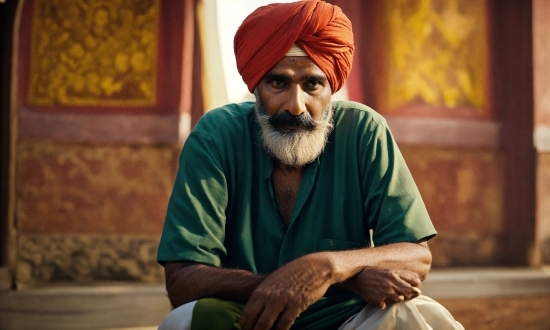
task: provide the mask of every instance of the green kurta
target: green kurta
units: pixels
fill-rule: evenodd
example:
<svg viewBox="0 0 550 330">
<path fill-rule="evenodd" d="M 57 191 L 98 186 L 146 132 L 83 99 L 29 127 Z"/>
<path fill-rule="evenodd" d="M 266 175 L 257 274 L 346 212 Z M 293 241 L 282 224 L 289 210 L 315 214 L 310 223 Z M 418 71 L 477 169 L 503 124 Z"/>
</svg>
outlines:
<svg viewBox="0 0 550 330">
<path fill-rule="evenodd" d="M 256 121 L 253 102 L 228 105 L 209 112 L 203 116 L 186 141 L 180 157 L 180 164 L 169 205 L 158 252 L 158 261 L 162 264 L 166 261 L 193 261 L 218 267 L 246 269 L 256 273 L 266 274 L 299 257 L 316 251 L 353 249 L 370 246 L 369 229 L 373 231 L 374 246 L 397 242 L 412 242 L 433 237 L 436 233 L 416 186 L 383 118 L 373 110 L 361 104 L 352 102 L 333 102 L 335 127 L 324 151 L 317 160 L 305 167 L 296 201 L 287 230 L 277 204 L 271 179 L 273 164 L 261 145 L 260 128 Z M 327 295 L 301 315 L 296 324 L 312 325 L 329 320 L 339 325 L 365 305 L 361 298 L 347 291 L 332 288 Z"/>
</svg>

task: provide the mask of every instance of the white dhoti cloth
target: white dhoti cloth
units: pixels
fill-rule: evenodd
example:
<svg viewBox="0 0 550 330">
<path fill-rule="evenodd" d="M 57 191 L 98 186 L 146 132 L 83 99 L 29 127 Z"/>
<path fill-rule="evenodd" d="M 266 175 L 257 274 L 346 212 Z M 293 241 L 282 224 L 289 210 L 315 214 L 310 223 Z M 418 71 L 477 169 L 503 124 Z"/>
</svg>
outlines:
<svg viewBox="0 0 550 330">
<path fill-rule="evenodd" d="M 424 330 L 464 330 L 463 326 L 455 320 L 448 310 L 434 300 L 426 296 L 422 295 L 410 300 L 388 305 L 384 310 L 375 306 L 367 306 L 358 313 L 343 324 L 338 330 L 393 330 L 397 329 Z"/>
<path fill-rule="evenodd" d="M 197 301 L 193 301 L 183 305 L 176 308 L 169 313 L 164 319 L 160 325 L 158 329 L 161 330 L 190 330 L 191 328 L 192 315 L 194 307 Z"/>
<path fill-rule="evenodd" d="M 384 310 L 375 306 L 367 306 L 357 314 L 346 321 L 338 330 L 398 330 L 402 329 L 411 330 L 464 330 L 463 326 L 455 320 L 448 310 L 434 300 L 426 296 L 422 295 L 414 299 L 393 304 L 388 305 Z M 159 326 L 158 330 L 190 330 L 191 326 L 192 314 L 196 301 L 178 307 L 169 313 Z"/>
</svg>

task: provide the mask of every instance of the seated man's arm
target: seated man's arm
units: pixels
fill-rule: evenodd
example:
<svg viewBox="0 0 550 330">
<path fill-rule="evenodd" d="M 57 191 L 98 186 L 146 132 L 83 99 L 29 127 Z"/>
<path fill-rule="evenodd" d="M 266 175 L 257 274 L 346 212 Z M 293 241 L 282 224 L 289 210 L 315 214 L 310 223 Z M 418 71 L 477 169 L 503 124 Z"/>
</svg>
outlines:
<svg viewBox="0 0 550 330">
<path fill-rule="evenodd" d="M 426 241 L 421 241 L 416 243 L 394 243 L 377 247 L 354 250 L 340 251 L 334 252 L 336 259 L 338 269 L 345 269 L 346 274 L 354 273 L 350 277 L 362 270 L 366 268 L 397 269 L 415 273 L 423 281 L 427 276 L 431 266 L 432 256 Z"/>
<path fill-rule="evenodd" d="M 428 273 L 431 262 L 431 254 L 425 241 L 420 243 L 396 243 L 374 248 L 331 252 L 319 252 L 303 256 L 283 266 L 268 276 L 257 285 L 243 311 L 240 322 L 242 329 L 269 329 L 276 323 L 278 329 L 286 329 L 290 327 L 299 314 L 324 295 L 330 285 L 338 284 L 357 292 L 370 304 L 380 305 L 384 309 L 386 304 L 414 298 L 420 294 L 419 286 Z"/>
<path fill-rule="evenodd" d="M 384 309 L 386 304 L 414 298 L 420 294 L 421 281 L 425 279 L 430 269 L 432 257 L 426 241 L 416 243 L 396 243 L 370 249 L 336 252 L 335 257 L 338 269 L 343 269 L 348 277 L 341 285 L 361 295 L 370 305 L 378 305 Z"/>
<path fill-rule="evenodd" d="M 189 302 L 203 298 L 209 297 L 213 297 L 245 302 L 256 287 L 266 277 L 243 270 L 218 268 L 198 263 L 184 262 L 167 262 L 165 265 L 166 286 L 169 298 L 174 308 Z"/>
</svg>

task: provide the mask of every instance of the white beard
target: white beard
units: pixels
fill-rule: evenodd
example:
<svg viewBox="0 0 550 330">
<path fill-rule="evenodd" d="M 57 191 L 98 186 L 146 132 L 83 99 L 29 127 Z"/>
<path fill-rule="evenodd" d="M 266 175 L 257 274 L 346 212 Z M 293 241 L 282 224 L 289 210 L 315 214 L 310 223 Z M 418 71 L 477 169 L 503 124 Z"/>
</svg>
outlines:
<svg viewBox="0 0 550 330">
<path fill-rule="evenodd" d="M 265 113 L 265 109 L 257 92 L 255 92 L 256 98 L 255 110 L 257 119 L 262 129 L 262 139 L 263 145 L 268 154 L 284 164 L 289 166 L 300 167 L 308 164 L 314 161 L 323 151 L 333 127 L 332 120 L 333 111 L 330 102 L 325 109 L 323 109 L 321 118 L 316 120 L 312 119 L 314 123 L 314 127 L 310 129 L 306 128 L 302 128 L 293 130 L 277 130 L 269 121 L 270 116 Z M 309 116 L 308 112 L 302 115 Z"/>
</svg>

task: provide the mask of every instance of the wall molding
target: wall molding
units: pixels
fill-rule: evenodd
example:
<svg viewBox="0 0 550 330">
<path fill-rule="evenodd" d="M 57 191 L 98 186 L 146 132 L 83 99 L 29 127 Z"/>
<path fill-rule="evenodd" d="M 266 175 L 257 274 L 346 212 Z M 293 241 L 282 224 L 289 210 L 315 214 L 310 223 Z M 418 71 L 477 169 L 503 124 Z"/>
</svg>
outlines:
<svg viewBox="0 0 550 330">
<path fill-rule="evenodd" d="M 386 116 L 386 119 L 394 137 L 398 143 L 423 145 L 482 148 L 486 148 L 497 149 L 501 147 L 501 124 L 497 122 L 476 120 L 437 118 L 422 118 L 408 117 Z"/>
<path fill-rule="evenodd" d="M 180 142 L 180 114 L 164 115 L 142 114 L 107 114 L 103 115 L 93 114 L 61 113 L 38 113 L 25 108 L 20 108 L 18 119 L 18 137 L 44 138 L 67 142 L 133 143 L 154 144 L 176 144 Z"/>
<path fill-rule="evenodd" d="M 18 118 L 18 137 L 45 138 L 66 142 L 135 143 L 166 144 L 181 144 L 189 133 L 189 114 L 156 115 L 148 114 L 106 114 L 102 115 L 92 114 L 64 113 L 40 113 L 21 107 Z M 501 145 L 500 137 L 501 131 L 501 123 L 477 120 L 425 118 L 386 116 L 386 120 L 395 138 L 398 143 L 440 146 L 469 147 L 476 147 L 498 149 Z M 550 150 L 550 127 L 540 127 L 535 130 L 535 146 Z"/>
</svg>

